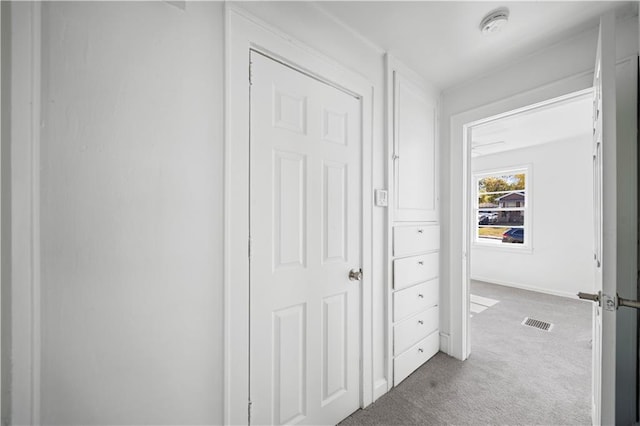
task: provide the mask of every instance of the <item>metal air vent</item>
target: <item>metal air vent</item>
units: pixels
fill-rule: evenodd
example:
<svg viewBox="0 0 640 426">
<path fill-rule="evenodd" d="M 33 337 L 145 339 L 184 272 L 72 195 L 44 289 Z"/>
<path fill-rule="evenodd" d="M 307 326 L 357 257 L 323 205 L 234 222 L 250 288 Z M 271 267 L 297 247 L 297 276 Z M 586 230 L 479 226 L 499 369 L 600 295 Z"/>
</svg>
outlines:
<svg viewBox="0 0 640 426">
<path fill-rule="evenodd" d="M 526 317 L 522 322 L 521 324 L 523 325 L 532 327 L 537 328 L 544 331 L 548 331 L 549 332 L 553 328 L 553 324 L 547 322 Z"/>
</svg>

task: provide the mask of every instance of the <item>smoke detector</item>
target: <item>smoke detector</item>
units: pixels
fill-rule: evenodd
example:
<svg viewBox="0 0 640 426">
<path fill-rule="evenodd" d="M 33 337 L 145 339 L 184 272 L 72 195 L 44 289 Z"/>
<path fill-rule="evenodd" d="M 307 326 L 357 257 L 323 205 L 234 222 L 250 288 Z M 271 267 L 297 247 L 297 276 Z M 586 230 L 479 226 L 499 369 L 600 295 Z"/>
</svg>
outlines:
<svg viewBox="0 0 640 426">
<path fill-rule="evenodd" d="M 486 15 L 481 22 L 480 29 L 483 34 L 490 34 L 498 32 L 502 30 L 507 23 L 509 18 L 509 9 L 505 7 L 494 10 Z"/>
</svg>

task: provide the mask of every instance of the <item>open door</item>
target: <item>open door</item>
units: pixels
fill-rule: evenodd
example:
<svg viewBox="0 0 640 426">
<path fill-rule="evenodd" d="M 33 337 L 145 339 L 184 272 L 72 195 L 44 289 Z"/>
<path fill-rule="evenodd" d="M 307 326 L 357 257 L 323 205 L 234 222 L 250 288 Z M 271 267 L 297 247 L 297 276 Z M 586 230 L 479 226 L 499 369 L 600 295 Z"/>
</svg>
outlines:
<svg viewBox="0 0 640 426">
<path fill-rule="evenodd" d="M 593 424 L 615 424 L 616 330 L 617 286 L 616 275 L 616 136 L 615 15 L 611 13 L 601 17 L 594 75 L 593 126 L 594 229 L 594 251 L 595 295 L 578 294 L 582 298 L 590 298 L 594 301 L 593 314 L 593 339 L 592 418 Z"/>
<path fill-rule="evenodd" d="M 595 294 L 578 293 L 579 298 L 594 300 L 593 327 L 593 390 L 592 411 L 594 424 L 635 424 L 637 420 L 637 345 L 638 319 L 636 309 L 640 309 L 640 303 L 637 299 L 638 260 L 637 256 L 638 216 L 637 196 L 638 192 L 637 120 L 638 80 L 638 64 L 636 55 L 616 63 L 615 26 L 615 14 L 609 13 L 601 18 L 593 86 L 594 103 L 593 148 L 594 208 L 595 224 L 594 247 Z"/>
</svg>

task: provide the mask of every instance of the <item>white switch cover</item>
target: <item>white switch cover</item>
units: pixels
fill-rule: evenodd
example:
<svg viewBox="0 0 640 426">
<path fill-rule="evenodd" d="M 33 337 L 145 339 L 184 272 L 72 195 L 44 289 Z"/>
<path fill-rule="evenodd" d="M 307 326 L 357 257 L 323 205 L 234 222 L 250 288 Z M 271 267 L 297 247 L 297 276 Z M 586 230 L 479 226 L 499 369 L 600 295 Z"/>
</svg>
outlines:
<svg viewBox="0 0 640 426">
<path fill-rule="evenodd" d="M 387 190 L 379 189 L 375 191 L 375 205 L 380 207 L 384 207 L 388 206 L 388 194 Z"/>
</svg>

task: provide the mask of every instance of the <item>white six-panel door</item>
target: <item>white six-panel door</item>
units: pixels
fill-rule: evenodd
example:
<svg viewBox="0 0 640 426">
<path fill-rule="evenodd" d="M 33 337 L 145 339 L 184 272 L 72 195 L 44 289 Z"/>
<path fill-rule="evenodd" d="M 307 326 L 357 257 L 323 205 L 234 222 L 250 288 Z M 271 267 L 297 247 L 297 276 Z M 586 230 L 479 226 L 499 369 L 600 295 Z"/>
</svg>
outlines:
<svg viewBox="0 0 640 426">
<path fill-rule="evenodd" d="M 250 391 L 252 424 L 335 424 L 359 408 L 360 392 L 360 282 L 349 280 L 349 271 L 361 266 L 361 109 L 360 100 L 332 86 L 256 52 L 251 54 L 250 219 L 251 250 L 250 263 Z"/>
</svg>

